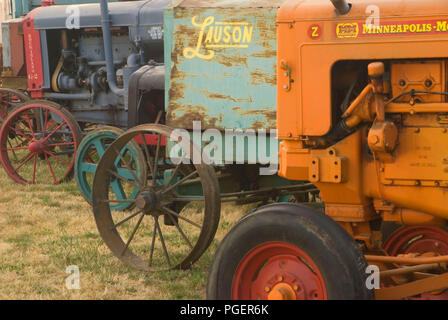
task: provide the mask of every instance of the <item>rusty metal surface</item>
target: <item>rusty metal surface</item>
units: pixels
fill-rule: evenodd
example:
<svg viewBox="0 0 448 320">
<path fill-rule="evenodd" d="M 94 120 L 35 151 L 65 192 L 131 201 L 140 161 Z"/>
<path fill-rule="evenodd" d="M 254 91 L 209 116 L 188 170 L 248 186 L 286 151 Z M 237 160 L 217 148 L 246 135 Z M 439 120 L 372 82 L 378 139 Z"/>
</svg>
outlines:
<svg viewBox="0 0 448 320">
<path fill-rule="evenodd" d="M 23 26 L 22 28 L 23 18 L 6 21 L 2 23 L 2 39 L 3 45 L 2 52 L 4 61 L 3 62 L 3 67 L 8 69 L 12 71 L 12 75 L 17 76 L 25 76 L 25 54 L 23 42 Z"/>
<path fill-rule="evenodd" d="M 433 257 L 419 257 L 397 256 L 398 257 L 387 256 L 365 255 L 366 260 L 370 262 L 374 261 L 377 262 L 393 263 L 402 264 L 423 264 L 440 263 L 444 263 L 448 262 L 448 255 L 437 256 Z"/>
<path fill-rule="evenodd" d="M 26 90 L 28 82 L 26 77 L 5 76 L 4 76 L 0 76 L 0 87 L 5 88 L 11 88 L 15 89 Z"/>
<path fill-rule="evenodd" d="M 444 273 L 444 274 L 420 280 L 415 281 L 401 285 L 398 285 L 393 287 L 383 288 L 375 290 L 375 298 L 378 300 L 396 300 L 417 295 L 426 292 L 430 292 L 448 287 L 448 273 Z"/>
<path fill-rule="evenodd" d="M 226 129 L 247 129 L 276 128 L 276 8 L 285 1 L 218 1 L 186 0 L 176 4 L 171 8 L 165 10 L 165 54 L 167 81 L 166 100 L 167 122 L 168 126 L 191 129 L 193 120 L 201 121 L 203 129 L 209 128 Z"/>
</svg>

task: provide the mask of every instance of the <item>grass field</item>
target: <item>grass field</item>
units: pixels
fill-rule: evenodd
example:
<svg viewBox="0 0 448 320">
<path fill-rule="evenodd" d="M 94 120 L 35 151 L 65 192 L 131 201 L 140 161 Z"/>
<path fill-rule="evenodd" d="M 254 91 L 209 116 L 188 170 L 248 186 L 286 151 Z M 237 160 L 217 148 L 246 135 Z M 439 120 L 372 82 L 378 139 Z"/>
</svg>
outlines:
<svg viewBox="0 0 448 320">
<path fill-rule="evenodd" d="M 58 185 L 33 185 L 25 186 L 14 183 L 1 168 L 0 173 L 0 299 L 204 299 L 208 270 L 213 254 L 219 242 L 239 218 L 251 210 L 252 206 L 234 206 L 226 203 L 222 209 L 220 226 L 213 244 L 191 270 L 183 271 L 176 270 L 147 273 L 132 269 L 121 263 L 104 244 L 98 233 L 91 209 L 79 193 L 74 181 Z M 65 269 L 71 265 L 78 265 L 80 272 L 80 290 L 67 290 L 66 285 L 67 274 Z"/>
</svg>

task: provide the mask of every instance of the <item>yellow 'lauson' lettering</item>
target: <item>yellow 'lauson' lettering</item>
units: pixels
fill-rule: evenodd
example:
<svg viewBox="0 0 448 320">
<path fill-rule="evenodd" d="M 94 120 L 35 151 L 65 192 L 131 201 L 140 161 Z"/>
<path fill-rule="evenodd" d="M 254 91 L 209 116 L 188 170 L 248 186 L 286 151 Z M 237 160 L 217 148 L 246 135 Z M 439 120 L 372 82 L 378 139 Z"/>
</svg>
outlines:
<svg viewBox="0 0 448 320">
<path fill-rule="evenodd" d="M 247 48 L 252 40 L 254 28 L 249 22 L 216 22 L 213 16 L 207 18 L 201 23 L 197 23 L 198 16 L 192 17 L 192 25 L 200 29 L 200 30 L 196 46 L 195 48 L 185 48 L 183 53 L 185 57 L 191 59 L 195 57 L 198 57 L 202 59 L 209 60 L 214 57 L 215 51 L 209 49 L 218 48 Z M 206 53 L 202 53 L 201 50 L 203 44 L 207 50 Z"/>
</svg>

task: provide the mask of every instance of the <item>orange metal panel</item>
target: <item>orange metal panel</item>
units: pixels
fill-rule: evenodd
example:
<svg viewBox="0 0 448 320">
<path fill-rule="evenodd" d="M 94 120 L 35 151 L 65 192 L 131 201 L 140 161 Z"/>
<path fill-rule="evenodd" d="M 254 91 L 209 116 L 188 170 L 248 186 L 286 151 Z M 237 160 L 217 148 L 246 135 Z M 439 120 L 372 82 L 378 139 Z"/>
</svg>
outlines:
<svg viewBox="0 0 448 320">
<path fill-rule="evenodd" d="M 430 0 L 429 3 L 418 1 L 401 2 L 379 1 L 377 5 L 381 8 L 381 21 L 387 28 L 381 29 L 382 33 L 373 33 L 365 28 L 366 17 L 366 8 L 372 2 L 362 0 L 354 2 L 349 14 L 341 16 L 336 15 L 330 1 L 322 0 L 306 1 L 290 0 L 283 5 L 278 14 L 278 61 L 284 61 L 291 70 L 291 76 L 294 81 L 290 87 L 285 86 L 288 82 L 288 75 L 279 63 L 278 68 L 278 113 L 277 118 L 280 138 L 284 139 L 305 136 L 320 136 L 325 134 L 331 129 L 331 70 L 335 62 L 342 60 L 414 59 L 435 58 L 444 58 L 448 49 L 448 23 L 441 15 L 448 15 L 448 2 L 437 0 Z M 431 25 L 431 31 L 427 28 Z"/>
<path fill-rule="evenodd" d="M 442 60 L 435 60 L 423 61 L 418 61 L 395 62 L 391 64 L 391 77 L 392 93 L 394 97 L 411 90 L 421 91 L 442 92 L 446 91 L 446 63 Z M 420 102 L 443 102 L 446 100 L 444 96 L 432 94 L 416 94 L 415 98 Z M 409 96 L 394 100 L 397 102 L 408 102 L 410 98 Z"/>
</svg>

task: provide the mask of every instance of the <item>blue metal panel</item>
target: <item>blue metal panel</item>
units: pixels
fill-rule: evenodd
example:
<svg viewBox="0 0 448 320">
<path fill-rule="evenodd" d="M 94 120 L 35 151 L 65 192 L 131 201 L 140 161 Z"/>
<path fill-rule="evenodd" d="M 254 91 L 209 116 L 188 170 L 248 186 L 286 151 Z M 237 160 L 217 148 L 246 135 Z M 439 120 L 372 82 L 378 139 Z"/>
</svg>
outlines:
<svg viewBox="0 0 448 320">
<path fill-rule="evenodd" d="M 169 126 L 191 129 L 193 120 L 201 121 L 202 128 L 233 129 L 267 129 L 276 127 L 276 20 L 277 8 L 285 1 L 281 0 L 267 1 L 217 1 L 187 0 L 173 5 L 165 10 L 165 64 L 168 77 L 166 94 L 167 122 Z"/>
</svg>

